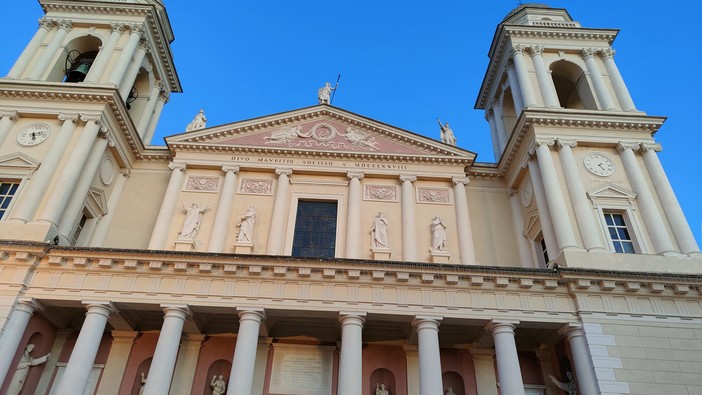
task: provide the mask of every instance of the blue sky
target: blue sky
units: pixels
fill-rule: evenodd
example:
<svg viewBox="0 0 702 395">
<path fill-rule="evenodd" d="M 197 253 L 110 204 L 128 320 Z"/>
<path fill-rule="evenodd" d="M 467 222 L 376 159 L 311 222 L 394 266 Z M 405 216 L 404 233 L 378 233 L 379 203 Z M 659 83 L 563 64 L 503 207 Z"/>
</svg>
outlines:
<svg viewBox="0 0 702 395">
<path fill-rule="evenodd" d="M 209 127 L 316 104 L 316 89 L 341 74 L 340 86 L 333 105 L 416 133 L 438 138 L 437 116 L 451 123 L 461 147 L 478 153 L 478 161 L 493 161 L 488 125 L 481 111 L 472 109 L 488 62 L 487 53 L 496 26 L 518 2 L 509 0 L 477 1 L 358 0 L 354 1 L 307 0 L 303 2 L 285 0 L 165 1 L 176 38 L 172 48 L 184 93 L 172 95 L 160 122 L 154 142 L 161 144 L 163 136 L 180 133 L 201 107 L 205 109 Z M 622 30 L 614 44 L 617 54 L 615 59 L 638 108 L 650 115 L 668 116 L 668 120 L 655 137 L 665 148 L 659 155 L 699 243 L 702 226 L 700 147 L 702 143 L 702 128 L 698 119 L 702 106 L 698 96 L 702 91 L 700 43 L 702 39 L 699 18 L 702 13 L 702 0 L 679 0 L 667 3 L 653 0 L 560 0 L 547 3 L 553 7 L 563 7 L 585 27 L 616 28 Z M 5 75 L 34 32 L 43 13 L 36 0 L 4 1 L 0 22 L 0 75 Z"/>
</svg>

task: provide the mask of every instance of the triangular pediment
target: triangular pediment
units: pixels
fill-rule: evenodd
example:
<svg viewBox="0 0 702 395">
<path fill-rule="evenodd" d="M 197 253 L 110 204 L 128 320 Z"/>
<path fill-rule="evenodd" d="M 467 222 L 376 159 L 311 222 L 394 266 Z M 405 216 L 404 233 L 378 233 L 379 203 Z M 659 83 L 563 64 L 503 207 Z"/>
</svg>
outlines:
<svg viewBox="0 0 702 395">
<path fill-rule="evenodd" d="M 107 201 L 106 197 L 105 192 L 96 188 L 91 187 L 88 192 L 86 203 L 92 212 L 100 216 L 107 214 Z"/>
<path fill-rule="evenodd" d="M 39 162 L 28 156 L 24 154 L 19 152 L 8 154 L 0 157 L 0 166 L 21 169 L 34 170 L 39 167 Z"/>
<path fill-rule="evenodd" d="M 613 199 L 636 199 L 636 193 L 620 186 L 614 184 L 608 183 L 596 187 L 587 192 L 587 196 L 591 199 L 600 199 L 604 198 Z"/>
<path fill-rule="evenodd" d="M 452 157 L 470 162 L 476 158 L 474 153 L 340 109 L 325 104 L 307 108 L 204 129 L 165 138 L 171 150 L 191 150 L 195 149 L 245 151 L 253 149 L 260 152 L 271 151 L 279 155 L 319 153 L 325 155 L 382 155 L 420 157 Z"/>
</svg>

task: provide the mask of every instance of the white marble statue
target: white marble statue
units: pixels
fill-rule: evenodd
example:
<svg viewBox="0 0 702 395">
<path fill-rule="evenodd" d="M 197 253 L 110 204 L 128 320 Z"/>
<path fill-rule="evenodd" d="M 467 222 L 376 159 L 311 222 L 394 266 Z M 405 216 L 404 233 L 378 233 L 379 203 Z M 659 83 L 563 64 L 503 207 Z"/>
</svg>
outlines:
<svg viewBox="0 0 702 395">
<path fill-rule="evenodd" d="M 237 238 L 237 242 L 253 243 L 253 235 L 255 227 L 256 221 L 256 214 L 254 206 L 250 206 L 242 217 L 237 227 L 239 227 L 239 232 Z"/>
<path fill-rule="evenodd" d="M 324 86 L 318 89 L 318 100 L 319 104 L 330 104 L 330 100 L 332 91 L 336 89 L 336 87 L 331 87 L 330 83 L 326 81 L 325 86 Z"/>
<path fill-rule="evenodd" d="M 185 210 L 186 214 L 183 226 L 179 234 L 179 240 L 193 240 L 197 234 L 199 230 L 201 221 L 202 213 L 207 210 L 209 206 L 200 207 L 194 202 L 191 207 L 187 207 L 183 204 L 183 209 Z"/>
<path fill-rule="evenodd" d="M 446 391 L 445 395 L 456 395 L 453 391 L 451 386 L 450 388 L 449 386 L 447 393 Z"/>
<path fill-rule="evenodd" d="M 441 219 L 438 215 L 433 218 L 431 226 L 432 236 L 432 250 L 437 251 L 446 251 L 446 227 Z"/>
<path fill-rule="evenodd" d="M 223 379 L 222 375 L 217 376 L 215 375 L 212 379 L 211 383 L 212 391 L 212 395 L 224 395 L 226 391 L 226 383 Z"/>
<path fill-rule="evenodd" d="M 143 371 L 141 374 L 141 382 L 140 386 L 139 395 L 143 395 L 144 393 L 145 385 L 147 381 L 147 380 Z"/>
<path fill-rule="evenodd" d="M 10 383 L 6 394 L 11 395 L 16 395 L 20 393 L 22 389 L 29 371 L 30 367 L 45 363 L 51 355 L 50 353 L 38 358 L 33 358 L 31 354 L 35 347 L 35 345 L 30 343 L 26 346 L 21 358 Z"/>
<path fill-rule="evenodd" d="M 186 131 L 194 131 L 202 129 L 204 129 L 206 126 L 207 119 L 204 114 L 204 109 L 201 109 L 197 115 L 194 118 L 186 127 Z"/>
<path fill-rule="evenodd" d="M 389 395 L 388 389 L 387 391 L 385 385 L 386 384 L 381 383 L 377 383 L 375 394 L 376 395 Z"/>
<path fill-rule="evenodd" d="M 389 248 L 388 237 L 388 231 L 389 225 L 387 220 L 382 212 L 379 212 L 375 220 L 371 229 L 371 242 L 372 248 L 377 249 L 385 249 Z"/>
<path fill-rule="evenodd" d="M 555 377 L 551 374 L 549 374 L 550 380 L 560 389 L 564 391 L 570 395 L 577 395 L 577 385 L 574 380 L 573 374 L 571 371 L 567 371 L 566 376 L 569 381 L 567 382 L 562 382 Z"/>
<path fill-rule="evenodd" d="M 447 144 L 454 146 L 456 145 L 456 138 L 448 122 L 443 125 L 437 116 L 437 121 L 439 124 L 441 130 L 440 137 L 441 141 Z"/>
</svg>

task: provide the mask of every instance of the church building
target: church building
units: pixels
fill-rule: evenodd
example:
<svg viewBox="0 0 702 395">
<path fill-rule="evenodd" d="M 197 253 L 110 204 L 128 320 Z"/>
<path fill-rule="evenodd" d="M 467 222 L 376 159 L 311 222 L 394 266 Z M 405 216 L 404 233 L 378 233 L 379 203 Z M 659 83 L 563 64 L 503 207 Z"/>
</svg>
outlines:
<svg viewBox="0 0 702 395">
<path fill-rule="evenodd" d="M 210 125 L 201 111 L 183 133 L 166 137 L 166 147 L 152 144 L 155 129 L 171 94 L 182 92 L 170 46 L 175 36 L 161 0 L 38 0 L 44 11 L 37 30 L 0 85 L 0 393 L 51 395 L 413 395 L 702 394 L 702 255 L 657 155 L 662 148 L 653 137 L 665 120 L 638 109 L 616 64 L 613 46 L 618 30 L 584 27 L 565 10 L 538 4 L 521 4 L 500 21 L 489 49 L 489 63 L 474 107 L 485 112 L 484 133 L 491 133 L 496 163 L 479 163 L 474 152 L 457 147 L 450 125 L 441 123 L 442 139 L 435 140 L 329 104 L 332 85 L 320 87 L 318 105 L 221 125 Z"/>
</svg>

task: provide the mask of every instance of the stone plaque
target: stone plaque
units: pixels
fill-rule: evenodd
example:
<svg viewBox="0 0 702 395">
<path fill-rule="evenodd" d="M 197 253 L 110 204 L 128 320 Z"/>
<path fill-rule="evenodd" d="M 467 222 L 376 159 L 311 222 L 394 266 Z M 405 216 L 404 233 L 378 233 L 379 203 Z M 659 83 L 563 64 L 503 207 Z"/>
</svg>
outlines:
<svg viewBox="0 0 702 395">
<path fill-rule="evenodd" d="M 272 195 L 273 191 L 273 179 L 259 179 L 243 178 L 240 187 L 240 193 L 246 194 L 263 195 Z"/>
<path fill-rule="evenodd" d="M 215 176 L 197 176 L 189 175 L 187 178 L 184 189 L 184 191 L 195 192 L 209 192 L 216 193 L 219 191 L 219 187 L 221 179 L 221 177 Z"/>
<path fill-rule="evenodd" d="M 417 203 L 431 203 L 446 204 L 450 204 L 450 193 L 448 189 L 442 188 L 423 188 L 419 187 L 421 188 L 417 188 Z"/>
<path fill-rule="evenodd" d="M 398 194 L 396 186 L 388 185 L 365 185 L 364 201 L 365 200 L 389 201 L 394 202 L 398 201 Z"/>
<path fill-rule="evenodd" d="M 274 344 L 274 352 L 269 390 L 269 394 L 304 395 L 331 395 L 332 391 L 333 357 L 334 346 L 318 346 Z"/>
</svg>

